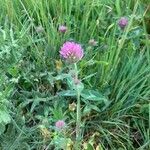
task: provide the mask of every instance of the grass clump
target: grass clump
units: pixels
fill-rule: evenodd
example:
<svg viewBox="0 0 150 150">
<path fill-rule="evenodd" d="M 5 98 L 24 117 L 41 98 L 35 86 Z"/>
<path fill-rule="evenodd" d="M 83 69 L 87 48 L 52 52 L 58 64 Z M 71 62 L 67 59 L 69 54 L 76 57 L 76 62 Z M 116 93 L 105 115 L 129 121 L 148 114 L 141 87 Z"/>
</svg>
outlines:
<svg viewBox="0 0 150 150">
<path fill-rule="evenodd" d="M 0 0 L 1 4 L 0 29 L 0 96 L 0 149 L 5 150 L 18 150 L 31 149 L 42 150 L 60 149 L 69 150 L 73 149 L 98 150 L 112 149 L 127 150 L 150 150 L 150 128 L 150 107 L 149 103 L 150 95 L 150 54 L 149 31 L 149 7 L 145 1 L 131 0 L 126 1 L 98 0 L 68 0 L 52 1 L 20 0 L 16 1 L 6 0 Z M 67 40 L 71 43 L 78 43 L 78 47 L 66 46 L 60 58 L 60 51 Z M 118 21 L 123 17 L 127 19 L 124 25 L 124 20 L 120 22 Z M 83 48 L 83 55 L 79 52 Z"/>
</svg>

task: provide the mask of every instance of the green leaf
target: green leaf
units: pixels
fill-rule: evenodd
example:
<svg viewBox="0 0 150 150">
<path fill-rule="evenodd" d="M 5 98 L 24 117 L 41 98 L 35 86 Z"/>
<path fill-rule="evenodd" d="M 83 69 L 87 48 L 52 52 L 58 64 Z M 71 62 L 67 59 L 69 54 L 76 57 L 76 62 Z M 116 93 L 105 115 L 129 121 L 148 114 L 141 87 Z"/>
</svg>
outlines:
<svg viewBox="0 0 150 150">
<path fill-rule="evenodd" d="M 94 150 L 94 148 L 89 142 L 87 145 L 87 149 L 85 150 Z"/>
<path fill-rule="evenodd" d="M 84 88 L 84 84 L 81 82 L 75 86 L 75 90 L 81 93 L 82 92 Z"/>
<path fill-rule="evenodd" d="M 85 108 L 83 110 L 83 116 L 89 114 L 91 111 L 91 107 L 87 106 L 85 106 Z"/>
<path fill-rule="evenodd" d="M 0 124 L 0 136 L 5 130 L 5 125 L 1 123 Z"/>
<path fill-rule="evenodd" d="M 13 77 L 17 77 L 18 73 L 19 72 L 17 67 L 13 67 L 9 69 L 8 68 L 9 75 L 10 73 Z"/>
<path fill-rule="evenodd" d="M 92 109 L 93 110 L 94 110 L 98 112 L 102 112 L 101 111 L 96 105 L 89 104 L 87 105 L 86 105 L 83 111 L 83 115 L 86 115 L 90 113 Z"/>
<path fill-rule="evenodd" d="M 106 99 L 102 94 L 97 91 L 91 90 L 83 90 L 81 94 L 82 97 L 87 100 L 98 101 L 106 101 Z"/>
<path fill-rule="evenodd" d="M 145 104 L 141 105 L 140 109 L 140 113 L 144 113 L 143 114 L 148 116 L 149 112 L 149 110 L 150 104 Z"/>
<path fill-rule="evenodd" d="M 67 74 L 61 74 L 54 77 L 55 80 L 63 80 L 71 76 Z"/>
<path fill-rule="evenodd" d="M 61 96 L 76 96 L 76 91 L 74 90 L 64 90 L 66 91 L 59 92 L 58 95 Z"/>
<path fill-rule="evenodd" d="M 4 105 L 0 105 L 0 123 L 6 123 L 6 124 L 10 122 L 11 121 L 10 116 L 5 106 Z"/>
</svg>

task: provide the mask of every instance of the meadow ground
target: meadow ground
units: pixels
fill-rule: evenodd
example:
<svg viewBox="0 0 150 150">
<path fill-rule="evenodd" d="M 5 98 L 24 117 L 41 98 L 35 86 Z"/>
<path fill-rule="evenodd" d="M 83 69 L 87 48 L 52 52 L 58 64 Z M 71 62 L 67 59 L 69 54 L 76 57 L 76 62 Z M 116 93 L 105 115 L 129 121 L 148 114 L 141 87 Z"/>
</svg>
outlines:
<svg viewBox="0 0 150 150">
<path fill-rule="evenodd" d="M 150 148 L 150 38 L 150 5 L 149 0 L 48 0 L 0 0 L 0 101 L 0 150 L 71 150 L 149 150 Z"/>
</svg>

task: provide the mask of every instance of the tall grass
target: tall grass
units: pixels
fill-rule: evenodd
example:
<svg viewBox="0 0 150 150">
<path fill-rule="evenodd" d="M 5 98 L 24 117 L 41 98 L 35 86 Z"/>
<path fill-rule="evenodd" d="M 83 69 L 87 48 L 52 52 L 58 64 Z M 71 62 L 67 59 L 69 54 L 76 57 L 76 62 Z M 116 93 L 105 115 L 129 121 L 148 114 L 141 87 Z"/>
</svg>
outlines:
<svg viewBox="0 0 150 150">
<path fill-rule="evenodd" d="M 0 121 L 1 129 L 0 144 L 0 148 L 4 150 L 23 149 L 53 149 L 50 144 L 54 135 L 53 130 L 50 128 L 56 120 L 64 117 L 72 125 L 70 130 L 74 130 L 74 113 L 69 113 L 68 105 L 75 100 L 57 96 L 57 92 L 66 88 L 62 81 L 53 79 L 57 73 L 56 60 L 59 60 L 59 50 L 64 41 L 69 40 L 73 40 L 82 44 L 85 52 L 85 57 L 79 64 L 80 70 L 79 75 L 83 81 L 86 88 L 100 92 L 107 99 L 105 103 L 86 101 L 82 100 L 82 110 L 86 114 L 81 118 L 84 123 L 82 143 L 86 144 L 90 147 L 99 147 L 99 149 L 118 149 L 131 150 L 129 149 L 148 150 L 150 147 L 149 129 L 150 123 L 150 107 L 149 103 L 150 93 L 150 52 L 149 35 L 147 32 L 147 26 L 145 18 L 149 9 L 142 1 L 134 0 L 123 1 L 101 0 L 61 0 L 57 1 L 43 0 L 39 1 L 35 0 L 0 0 L 1 4 L 0 8 L 1 12 L 0 21 L 0 64 L 1 79 L 0 93 L 2 96 L 0 103 L 4 104 L 6 116 L 9 115 L 7 121 Z M 127 16 L 129 20 L 128 27 L 123 31 L 119 29 L 117 21 L 122 16 Z M 68 27 L 68 31 L 64 34 L 58 33 L 58 26 L 64 24 Z M 88 46 L 88 41 L 93 38 L 98 41 L 98 46 L 92 47 Z M 42 32 L 36 31 L 39 26 L 43 28 Z M 44 129 L 38 126 L 45 125 Z"/>
</svg>

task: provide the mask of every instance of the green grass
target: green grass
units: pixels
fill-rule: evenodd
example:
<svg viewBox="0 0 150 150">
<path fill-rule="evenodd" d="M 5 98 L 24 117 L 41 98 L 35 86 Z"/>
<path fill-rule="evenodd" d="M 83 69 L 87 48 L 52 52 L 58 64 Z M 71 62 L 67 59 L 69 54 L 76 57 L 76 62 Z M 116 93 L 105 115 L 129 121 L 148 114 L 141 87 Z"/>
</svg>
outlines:
<svg viewBox="0 0 150 150">
<path fill-rule="evenodd" d="M 72 40 L 81 44 L 85 53 L 84 57 L 78 64 L 79 72 L 79 76 L 84 84 L 84 88 L 89 90 L 95 96 L 95 100 L 86 96 L 88 92 L 81 98 L 82 118 L 82 139 L 81 144 L 89 150 L 96 149 L 103 150 L 107 149 L 116 150 L 150 150 L 150 103 L 150 53 L 149 30 L 148 22 L 149 20 L 149 8 L 146 1 L 130 0 L 123 1 L 103 0 L 38 0 L 0 0 L 1 4 L 0 9 L 1 13 L 0 18 L 0 117 L 0 149 L 4 150 L 45 149 L 57 149 L 64 143 L 70 143 L 71 147 L 75 144 L 75 127 L 76 115 L 75 111 L 69 110 L 69 106 L 72 102 L 76 103 L 76 98 L 65 93 L 70 88 L 66 77 L 67 67 L 63 61 L 62 71 L 57 70 L 56 60 L 60 59 L 59 52 L 60 48 L 65 41 Z M 60 119 L 64 119 L 67 124 L 67 130 L 63 133 L 64 137 L 54 131 L 54 126 L 55 122 Z M 127 27 L 123 32 L 118 26 L 118 18 L 125 16 L 130 20 Z M 58 28 L 60 24 L 65 24 L 69 28 L 65 34 L 59 33 Z M 93 38 L 98 42 L 98 46 L 94 47 L 89 46 L 88 41 Z M 41 33 L 36 30 L 40 25 L 44 29 Z"/>
</svg>

